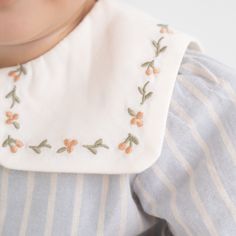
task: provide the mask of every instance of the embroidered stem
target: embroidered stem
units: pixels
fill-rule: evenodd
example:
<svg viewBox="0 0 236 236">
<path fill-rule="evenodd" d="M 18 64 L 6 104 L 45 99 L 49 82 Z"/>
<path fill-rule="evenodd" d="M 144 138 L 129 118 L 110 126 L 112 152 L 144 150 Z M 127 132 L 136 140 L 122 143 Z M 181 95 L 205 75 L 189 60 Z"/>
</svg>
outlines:
<svg viewBox="0 0 236 236">
<path fill-rule="evenodd" d="M 167 48 L 167 46 L 161 47 L 161 44 L 160 46 L 162 39 L 163 41 L 164 37 L 162 37 L 157 41 L 153 40 L 152 43 L 156 50 L 155 55 L 157 58 L 160 54 L 160 53 L 164 52 Z"/>
<path fill-rule="evenodd" d="M 98 147 L 102 147 L 108 149 L 110 148 L 105 144 L 103 144 L 103 139 L 99 139 L 92 145 L 81 145 L 86 148 L 91 152 L 94 154 L 97 154 L 97 149 Z"/>
<path fill-rule="evenodd" d="M 138 145 L 139 143 L 138 139 L 136 138 L 138 137 L 136 137 L 130 133 L 129 133 L 127 138 L 121 143 L 119 144 L 118 148 L 123 151 L 125 151 L 125 153 L 129 154 L 133 151 L 132 148 L 133 144 Z"/>
<path fill-rule="evenodd" d="M 146 88 L 149 83 L 149 81 L 147 81 L 142 88 L 140 87 L 138 87 L 138 90 L 141 95 L 142 95 L 142 99 L 140 103 L 142 105 L 143 105 L 145 101 L 153 95 L 153 92 L 148 92 L 147 94 Z"/>
<path fill-rule="evenodd" d="M 45 147 L 46 148 L 51 148 L 51 144 L 50 146 L 47 142 L 47 138 L 46 140 L 44 140 L 37 146 L 29 146 L 29 148 L 30 148 L 38 154 L 42 153 L 41 152 L 41 148 Z"/>
<path fill-rule="evenodd" d="M 9 134 L 7 138 L 6 138 L 2 144 L 2 148 L 3 147 L 9 146 L 10 150 L 12 153 L 16 153 L 18 148 L 20 148 L 24 146 L 24 145 L 20 140 L 12 138 Z"/>
<path fill-rule="evenodd" d="M 12 99 L 12 103 L 10 107 L 10 108 L 14 108 L 12 107 L 16 104 L 14 103 L 20 103 L 20 99 L 19 98 L 16 94 L 16 86 L 14 85 L 13 89 L 4 97 L 7 98 L 11 98 Z"/>
</svg>

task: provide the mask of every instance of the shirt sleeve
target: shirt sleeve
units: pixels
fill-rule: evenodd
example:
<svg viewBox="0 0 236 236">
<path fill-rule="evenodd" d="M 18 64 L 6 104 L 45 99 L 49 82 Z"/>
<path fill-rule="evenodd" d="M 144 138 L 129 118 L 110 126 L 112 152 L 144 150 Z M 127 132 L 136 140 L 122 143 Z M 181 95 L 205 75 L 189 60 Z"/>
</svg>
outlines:
<svg viewBox="0 0 236 236">
<path fill-rule="evenodd" d="M 223 236 L 236 235 L 236 71 L 202 53 L 188 50 L 183 59 L 175 85 L 168 114 L 165 137 L 161 156 L 152 166 L 143 172 L 136 175 L 132 184 L 132 189 L 142 208 L 147 214 L 164 219 L 168 222 L 174 235 L 178 236 L 193 235 L 191 236 L 202 235 Z"/>
</svg>

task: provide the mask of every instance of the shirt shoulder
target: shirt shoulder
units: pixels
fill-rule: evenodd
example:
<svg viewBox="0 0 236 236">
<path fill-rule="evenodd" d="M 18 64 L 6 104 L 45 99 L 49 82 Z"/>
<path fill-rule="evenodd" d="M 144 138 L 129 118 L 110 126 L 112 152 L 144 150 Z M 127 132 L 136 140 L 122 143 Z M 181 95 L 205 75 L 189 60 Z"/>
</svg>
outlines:
<svg viewBox="0 0 236 236">
<path fill-rule="evenodd" d="M 236 209 L 235 205 L 236 187 L 232 184 L 236 179 L 236 126 L 235 122 L 236 116 L 236 71 L 220 62 L 202 53 L 187 50 L 184 55 L 175 84 L 169 109 L 164 141 L 160 157 L 150 168 L 135 176 L 131 186 L 138 197 L 144 210 L 149 214 L 166 219 L 169 223 L 174 235 L 228 235 L 236 232 Z"/>
</svg>

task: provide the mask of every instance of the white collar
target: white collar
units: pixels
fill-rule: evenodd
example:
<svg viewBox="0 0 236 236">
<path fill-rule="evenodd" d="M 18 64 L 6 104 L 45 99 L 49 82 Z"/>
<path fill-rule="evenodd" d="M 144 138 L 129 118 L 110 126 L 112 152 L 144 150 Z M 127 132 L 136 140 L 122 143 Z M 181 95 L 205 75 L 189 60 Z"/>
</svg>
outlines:
<svg viewBox="0 0 236 236">
<path fill-rule="evenodd" d="M 176 31 L 168 32 L 167 27 L 159 25 L 157 20 L 136 10 L 110 0 L 100 0 L 79 25 L 54 47 L 42 55 L 24 64 L 26 74 L 22 73 L 19 80 L 15 81 L 8 73 L 17 69 L 17 66 L 0 69 L 1 119 L 0 137 L 4 147 L 0 147 L 0 164 L 9 168 L 22 170 L 53 172 L 117 174 L 141 172 L 153 164 L 160 155 L 165 131 L 168 109 L 176 76 L 183 56 L 188 45 L 192 46 L 199 50 L 199 44 L 189 36 Z M 147 63 L 142 68 L 141 64 L 154 59 L 154 65 L 159 72 L 156 76 L 145 74 Z M 155 56 L 156 50 L 151 40 L 157 41 L 162 37 L 160 48 L 168 46 L 159 56 Z M 13 98 L 13 92 L 6 98 L 10 91 L 13 91 L 15 85 L 15 94 L 21 101 L 10 108 Z M 72 139 L 74 144 L 71 152 L 67 145 Z M 7 144 L 8 134 L 13 139 Z M 41 146 L 36 147 L 44 140 L 48 141 Z M 141 95 L 142 90 L 146 84 L 145 94 Z M 147 96 L 142 105 L 140 103 L 146 94 Z M 152 73 L 154 69 L 150 68 L 148 72 Z M 138 139 L 131 138 L 130 133 Z M 128 147 L 131 142 L 132 150 Z M 136 114 L 140 119 L 135 119 Z M 120 144 L 127 140 L 126 144 Z"/>
</svg>

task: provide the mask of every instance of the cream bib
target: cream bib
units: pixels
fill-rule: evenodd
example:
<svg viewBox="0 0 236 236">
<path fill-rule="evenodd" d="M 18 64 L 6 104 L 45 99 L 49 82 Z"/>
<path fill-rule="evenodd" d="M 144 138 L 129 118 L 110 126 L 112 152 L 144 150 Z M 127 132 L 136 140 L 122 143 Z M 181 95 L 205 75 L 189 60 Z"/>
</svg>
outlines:
<svg viewBox="0 0 236 236">
<path fill-rule="evenodd" d="M 0 164 L 5 167 L 21 170 L 51 172 L 87 173 L 110 174 L 137 173 L 149 167 L 157 160 L 161 153 L 169 105 L 175 81 L 181 61 L 187 47 L 197 50 L 201 50 L 198 42 L 187 35 L 170 29 L 153 18 L 137 10 L 112 0 L 100 0 L 79 25 L 54 47 L 42 55 L 24 64 L 0 69 L 1 121 L 0 138 L 2 144 L 0 148 Z"/>
</svg>

